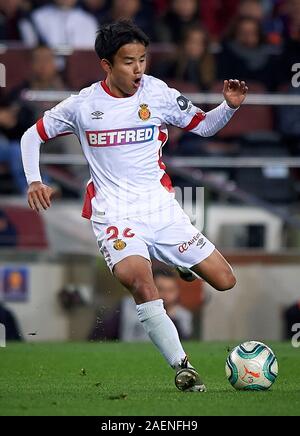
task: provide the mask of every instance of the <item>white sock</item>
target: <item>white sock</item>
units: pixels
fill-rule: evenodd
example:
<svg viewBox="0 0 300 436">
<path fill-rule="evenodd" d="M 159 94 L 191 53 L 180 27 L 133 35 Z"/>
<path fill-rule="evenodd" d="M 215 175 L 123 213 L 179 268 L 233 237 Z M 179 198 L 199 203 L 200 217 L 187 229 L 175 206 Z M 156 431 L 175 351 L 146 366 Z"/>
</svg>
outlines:
<svg viewBox="0 0 300 436">
<path fill-rule="evenodd" d="M 137 305 L 137 314 L 147 333 L 154 344 L 173 368 L 178 368 L 181 362 L 186 356 L 181 344 L 176 327 L 165 311 L 162 299 L 156 300 Z"/>
</svg>

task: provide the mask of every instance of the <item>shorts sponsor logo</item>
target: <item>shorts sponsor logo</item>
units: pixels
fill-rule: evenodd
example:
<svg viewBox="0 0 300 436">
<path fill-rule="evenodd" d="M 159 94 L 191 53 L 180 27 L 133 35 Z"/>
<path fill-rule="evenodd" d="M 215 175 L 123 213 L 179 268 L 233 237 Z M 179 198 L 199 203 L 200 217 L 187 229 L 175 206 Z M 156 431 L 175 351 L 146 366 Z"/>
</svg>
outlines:
<svg viewBox="0 0 300 436">
<path fill-rule="evenodd" d="M 119 239 L 118 239 L 114 242 L 113 247 L 114 249 L 118 251 L 123 250 L 126 246 L 127 245 L 123 240 Z"/>
<path fill-rule="evenodd" d="M 146 126 L 141 128 L 129 128 L 113 130 L 101 131 L 86 131 L 86 135 L 89 146 L 94 147 L 104 147 L 125 145 L 134 144 L 144 143 L 153 141 L 154 135 L 154 126 Z"/>
<path fill-rule="evenodd" d="M 140 119 L 144 121 L 146 121 L 150 118 L 151 114 L 150 110 L 149 109 L 147 104 L 141 104 L 140 107 L 138 114 Z"/>
<path fill-rule="evenodd" d="M 189 247 L 187 243 L 184 243 L 180 245 L 179 248 L 179 252 L 182 253 L 188 250 Z"/>
<path fill-rule="evenodd" d="M 199 238 L 201 237 L 201 233 L 198 233 L 190 240 L 180 245 L 178 249 L 180 253 L 183 253 L 188 250 L 190 246 L 191 246 L 195 243 L 197 243 L 196 245 L 200 247 L 200 250 L 206 243 L 204 240 L 204 238 Z"/>
</svg>

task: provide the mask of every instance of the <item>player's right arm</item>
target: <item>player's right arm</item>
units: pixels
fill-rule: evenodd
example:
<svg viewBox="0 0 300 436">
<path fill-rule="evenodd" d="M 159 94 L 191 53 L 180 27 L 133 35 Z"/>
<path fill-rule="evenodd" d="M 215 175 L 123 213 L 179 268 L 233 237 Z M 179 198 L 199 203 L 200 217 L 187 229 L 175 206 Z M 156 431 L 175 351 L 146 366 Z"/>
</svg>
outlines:
<svg viewBox="0 0 300 436">
<path fill-rule="evenodd" d="M 45 210 L 51 206 L 51 200 L 52 188 L 43 184 L 40 172 L 40 148 L 41 144 L 51 139 L 61 135 L 65 135 L 75 133 L 75 124 L 74 95 L 44 114 L 43 118 L 25 132 L 21 140 L 21 151 L 24 170 L 28 185 L 27 197 L 30 208 L 38 212 L 43 208 Z"/>
</svg>

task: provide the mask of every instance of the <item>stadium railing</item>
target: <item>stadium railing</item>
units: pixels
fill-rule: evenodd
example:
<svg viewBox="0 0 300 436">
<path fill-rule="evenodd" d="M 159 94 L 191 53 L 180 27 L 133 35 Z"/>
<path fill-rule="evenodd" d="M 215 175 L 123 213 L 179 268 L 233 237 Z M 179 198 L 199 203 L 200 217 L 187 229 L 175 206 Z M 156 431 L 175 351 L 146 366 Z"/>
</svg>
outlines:
<svg viewBox="0 0 300 436">
<path fill-rule="evenodd" d="M 186 156 L 168 156 L 165 159 L 169 169 L 175 174 L 180 174 L 180 176 L 191 180 L 191 177 L 207 186 L 220 192 L 223 190 L 230 196 L 251 205 L 255 204 L 282 218 L 287 223 L 295 227 L 300 228 L 299 220 L 291 217 L 288 212 L 283 212 L 271 204 L 269 204 L 250 194 L 242 191 L 233 183 L 229 181 L 220 185 L 212 181 L 199 171 L 196 176 L 195 170 L 191 173 L 188 169 L 213 169 L 220 168 L 224 169 L 245 168 L 258 168 L 267 169 L 271 167 L 276 168 L 286 168 L 291 169 L 300 168 L 300 157 L 280 156 L 235 156 L 209 157 L 203 156 L 199 157 L 195 156 L 190 157 Z M 287 93 L 273 94 L 250 93 L 247 98 L 245 105 L 246 109 L 255 106 L 268 106 L 272 107 L 281 106 L 300 106 L 300 95 L 291 95 Z M 86 161 L 83 155 L 77 154 L 54 154 L 49 153 L 41 155 L 41 163 L 49 165 L 86 165 Z M 22 95 L 25 100 L 40 102 L 44 101 L 51 102 L 57 102 L 66 98 L 70 95 L 76 93 L 71 91 L 27 91 Z M 193 93 L 186 96 L 196 104 L 200 105 L 216 105 L 223 101 L 223 96 L 219 93 Z"/>
</svg>

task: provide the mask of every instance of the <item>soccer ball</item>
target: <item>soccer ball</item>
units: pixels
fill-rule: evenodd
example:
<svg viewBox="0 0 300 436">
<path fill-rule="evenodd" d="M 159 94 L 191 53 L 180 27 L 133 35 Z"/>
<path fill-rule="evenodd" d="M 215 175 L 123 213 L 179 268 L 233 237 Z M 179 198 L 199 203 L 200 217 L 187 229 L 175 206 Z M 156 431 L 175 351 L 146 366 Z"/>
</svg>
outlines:
<svg viewBox="0 0 300 436">
<path fill-rule="evenodd" d="M 234 348 L 230 353 L 226 361 L 225 369 L 227 378 L 233 387 L 238 390 L 267 390 L 274 383 L 278 373 L 278 365 L 276 357 L 272 350 L 263 343 L 255 341 L 249 341 L 241 344 Z"/>
</svg>

